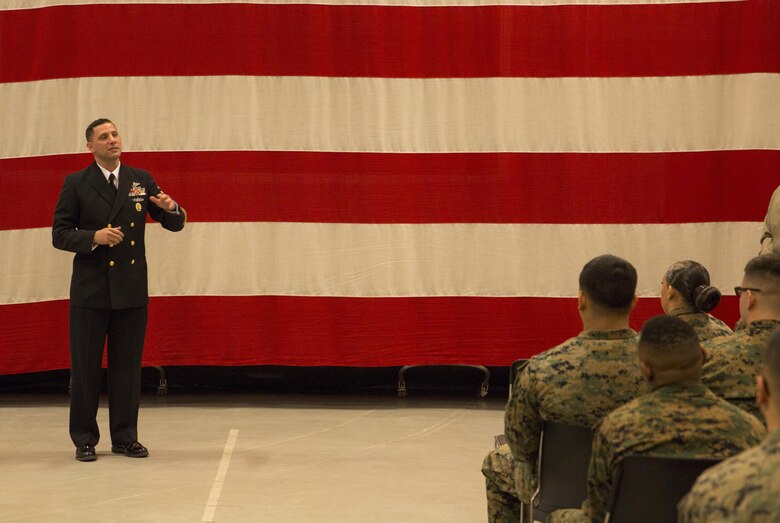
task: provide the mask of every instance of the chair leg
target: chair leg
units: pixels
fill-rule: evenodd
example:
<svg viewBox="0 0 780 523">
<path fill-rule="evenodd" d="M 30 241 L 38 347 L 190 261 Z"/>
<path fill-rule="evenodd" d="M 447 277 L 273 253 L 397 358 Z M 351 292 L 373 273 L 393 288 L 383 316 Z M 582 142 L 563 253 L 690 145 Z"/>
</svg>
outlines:
<svg viewBox="0 0 780 523">
<path fill-rule="evenodd" d="M 163 396 L 167 395 L 168 391 L 167 379 L 165 373 L 163 366 L 152 366 L 158 372 L 159 380 L 159 384 L 157 388 L 157 396 Z"/>
<path fill-rule="evenodd" d="M 521 502 L 520 505 L 520 523 L 534 523 L 533 516 L 533 511 L 531 505 Z"/>
</svg>

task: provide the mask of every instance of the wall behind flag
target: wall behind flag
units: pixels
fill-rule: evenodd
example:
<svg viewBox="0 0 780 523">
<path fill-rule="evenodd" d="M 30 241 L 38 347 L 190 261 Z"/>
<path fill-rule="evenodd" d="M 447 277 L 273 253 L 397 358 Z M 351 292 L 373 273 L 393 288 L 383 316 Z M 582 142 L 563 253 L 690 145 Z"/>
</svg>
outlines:
<svg viewBox="0 0 780 523">
<path fill-rule="evenodd" d="M 328 3 L 246 2 L 68 2 L 0 0 L 0 182 L 5 196 L 0 211 L 0 374 L 68 368 L 67 307 L 71 256 L 50 247 L 52 213 L 64 176 L 89 164 L 82 131 L 95 117 L 111 117 L 124 137 L 123 162 L 150 170 L 160 185 L 188 209 L 189 227 L 174 237 L 152 225 L 148 239 L 152 301 L 145 359 L 146 365 L 340 365 L 371 366 L 435 363 L 503 365 L 553 346 L 581 329 L 575 306 L 578 271 L 589 258 L 608 252 L 627 258 L 638 267 L 640 299 L 632 326 L 661 311 L 657 298 L 660 277 L 670 262 L 690 258 L 705 263 L 723 293 L 739 282 L 744 263 L 758 252 L 761 224 L 770 194 L 780 182 L 780 3 L 772 0 L 701 2 L 526 1 L 522 2 L 441 1 Z M 714 313 L 732 324 L 737 316 L 735 300 L 728 297 Z"/>
</svg>

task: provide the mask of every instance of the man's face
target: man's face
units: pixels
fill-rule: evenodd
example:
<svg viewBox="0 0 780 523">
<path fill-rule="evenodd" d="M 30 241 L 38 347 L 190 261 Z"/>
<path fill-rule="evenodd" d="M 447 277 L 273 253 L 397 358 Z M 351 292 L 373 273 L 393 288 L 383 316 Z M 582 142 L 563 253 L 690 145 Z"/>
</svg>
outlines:
<svg viewBox="0 0 780 523">
<path fill-rule="evenodd" d="M 95 157 L 99 162 L 110 165 L 116 163 L 121 155 L 121 139 L 117 130 L 113 123 L 104 123 L 94 128 L 91 139 L 87 143 L 87 148 Z"/>
</svg>

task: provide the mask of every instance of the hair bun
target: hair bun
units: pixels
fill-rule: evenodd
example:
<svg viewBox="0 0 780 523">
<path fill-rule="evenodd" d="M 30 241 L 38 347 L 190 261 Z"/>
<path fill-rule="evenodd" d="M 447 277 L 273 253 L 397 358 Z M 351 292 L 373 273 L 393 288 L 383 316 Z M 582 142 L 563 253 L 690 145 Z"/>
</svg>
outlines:
<svg viewBox="0 0 780 523">
<path fill-rule="evenodd" d="M 719 304 L 721 297 L 721 292 L 716 287 L 709 285 L 699 285 L 693 292 L 694 304 L 697 309 L 704 312 L 708 312 L 714 309 Z"/>
</svg>

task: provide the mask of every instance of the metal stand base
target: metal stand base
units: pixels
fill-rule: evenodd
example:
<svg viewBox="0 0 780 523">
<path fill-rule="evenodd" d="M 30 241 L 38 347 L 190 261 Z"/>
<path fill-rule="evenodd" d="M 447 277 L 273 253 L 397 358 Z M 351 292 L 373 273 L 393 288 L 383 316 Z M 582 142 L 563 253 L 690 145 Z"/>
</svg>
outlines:
<svg viewBox="0 0 780 523">
<path fill-rule="evenodd" d="M 163 396 L 167 395 L 168 391 L 168 386 L 166 377 L 164 369 L 162 366 L 152 366 L 147 368 L 152 368 L 156 370 L 159 376 L 159 383 L 157 389 L 157 396 Z M 72 376 L 71 376 L 68 383 L 68 394 L 72 393 L 71 392 L 72 386 Z"/>
<path fill-rule="evenodd" d="M 483 400 L 487 395 L 489 387 L 490 373 L 486 367 L 481 365 L 457 364 L 447 364 L 445 365 L 409 365 L 401 367 L 398 376 L 398 386 L 397 391 L 399 398 L 405 398 L 408 394 L 404 376 L 407 370 L 417 367 L 445 366 L 452 367 L 463 367 L 472 368 L 481 371 L 483 374 L 483 379 L 480 390 L 479 397 Z"/>
<path fill-rule="evenodd" d="M 167 395 L 168 391 L 168 387 L 167 380 L 163 366 L 154 366 L 150 367 L 157 370 L 159 377 L 159 383 L 157 389 L 157 396 L 163 396 Z"/>
</svg>

